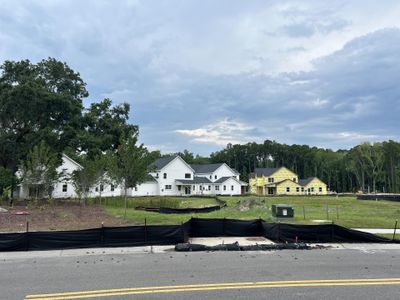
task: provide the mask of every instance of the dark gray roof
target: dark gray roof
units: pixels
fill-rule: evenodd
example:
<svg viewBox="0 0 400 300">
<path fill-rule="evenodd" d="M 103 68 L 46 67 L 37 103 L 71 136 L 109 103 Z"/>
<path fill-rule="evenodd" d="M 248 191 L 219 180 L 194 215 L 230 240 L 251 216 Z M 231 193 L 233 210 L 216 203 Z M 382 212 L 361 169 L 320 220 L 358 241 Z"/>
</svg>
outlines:
<svg viewBox="0 0 400 300">
<path fill-rule="evenodd" d="M 190 165 L 195 171 L 195 173 L 211 173 L 215 171 L 225 163 L 216 163 L 214 164 L 194 164 Z M 231 169 L 232 171 L 237 174 L 240 174 L 236 169 L 232 168 Z M 230 168 L 229 165 L 228 167 Z"/>
<path fill-rule="evenodd" d="M 210 184 L 212 183 L 209 179 L 205 177 L 201 177 L 195 176 L 192 180 L 184 179 L 177 179 L 174 181 L 184 184 Z"/>
<path fill-rule="evenodd" d="M 146 178 L 146 181 L 144 182 L 157 182 L 157 181 L 152 175 L 148 174 Z"/>
<path fill-rule="evenodd" d="M 299 184 L 303 186 L 304 186 L 311 182 L 315 177 L 310 177 L 306 179 L 299 179 Z"/>
<path fill-rule="evenodd" d="M 195 172 L 196 173 L 211 173 L 218 169 L 219 167 L 223 165 L 223 163 L 219 163 L 215 164 L 196 164 L 190 165 Z"/>
<path fill-rule="evenodd" d="M 177 157 L 178 156 L 169 156 L 167 157 L 163 157 L 158 159 L 154 162 L 151 165 L 150 163 L 149 169 L 161 170 L 164 167 Z"/>
<path fill-rule="evenodd" d="M 276 171 L 281 168 L 255 168 L 255 172 L 254 173 L 258 176 L 269 176 L 276 172 Z"/>
<path fill-rule="evenodd" d="M 233 178 L 231 176 L 229 177 L 222 177 L 215 181 L 214 183 L 222 183 L 231 178 Z"/>
</svg>

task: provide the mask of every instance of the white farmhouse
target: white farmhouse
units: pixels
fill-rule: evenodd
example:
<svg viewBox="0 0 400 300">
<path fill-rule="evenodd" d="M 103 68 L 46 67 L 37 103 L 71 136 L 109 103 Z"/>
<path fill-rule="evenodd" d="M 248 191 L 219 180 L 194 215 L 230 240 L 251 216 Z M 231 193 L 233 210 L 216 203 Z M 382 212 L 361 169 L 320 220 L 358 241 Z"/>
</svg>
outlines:
<svg viewBox="0 0 400 300">
<path fill-rule="evenodd" d="M 57 169 L 57 173 L 61 174 L 59 180 L 54 185 L 52 194 L 53 198 L 76 198 L 77 196 L 75 189 L 70 177 L 74 171 L 84 168 L 82 166 L 68 156 L 64 154 L 62 156 L 62 161 L 61 165 Z M 19 186 L 19 192 L 18 196 L 23 199 L 35 197 L 35 188 L 26 185 L 22 182 Z M 43 191 L 40 191 L 39 197 L 44 197 L 47 196 L 43 194 Z"/>
<path fill-rule="evenodd" d="M 179 156 L 172 156 L 158 159 L 148 167 L 150 171 L 146 181 L 134 188 L 127 189 L 128 196 L 174 196 L 197 195 L 239 195 L 245 192 L 247 183 L 240 181 L 238 172 L 224 163 L 215 164 L 193 165 L 189 165 Z M 73 198 L 77 197 L 75 190 L 70 178 L 73 172 L 83 167 L 67 156 L 63 154 L 61 166 L 57 170 L 62 175 L 59 181 L 54 186 L 53 198 Z M 91 189 L 88 197 L 107 197 L 122 196 L 124 192 L 122 187 L 110 181 L 107 183 L 99 184 Z M 29 187 L 25 186 L 21 184 L 19 198 L 30 198 L 34 196 L 29 193 Z"/>
</svg>

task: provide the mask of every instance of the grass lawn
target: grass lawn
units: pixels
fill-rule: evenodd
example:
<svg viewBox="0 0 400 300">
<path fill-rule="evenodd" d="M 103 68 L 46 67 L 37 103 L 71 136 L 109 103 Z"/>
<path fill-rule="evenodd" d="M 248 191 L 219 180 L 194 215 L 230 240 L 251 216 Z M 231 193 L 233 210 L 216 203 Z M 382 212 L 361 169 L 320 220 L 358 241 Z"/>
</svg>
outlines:
<svg viewBox="0 0 400 300">
<path fill-rule="evenodd" d="M 227 202 L 228 206 L 222 210 L 201 214 L 162 214 L 151 212 L 140 211 L 129 208 L 127 212 L 127 218 L 131 221 L 141 224 L 146 218 L 147 224 L 179 224 L 186 221 L 192 217 L 207 218 L 219 218 L 252 219 L 261 218 L 267 221 L 273 221 L 271 215 L 271 204 L 285 204 L 292 205 L 295 210 L 295 219 L 291 221 L 286 221 L 287 223 L 306 224 L 320 224 L 316 220 L 327 220 L 346 227 L 371 228 L 393 228 L 396 219 L 400 219 L 400 203 L 387 201 L 362 201 L 358 200 L 354 197 L 315 197 L 311 196 L 297 197 L 286 196 L 282 197 L 268 197 L 246 196 L 244 197 L 219 197 Z M 266 208 L 259 208 L 243 211 L 237 210 L 237 202 L 246 199 L 253 199 L 264 200 L 266 204 Z M 122 218 L 124 213 L 123 207 L 117 207 L 107 206 L 106 209 L 108 213 L 115 217 Z M 199 199 L 188 198 L 181 205 L 191 205 L 195 204 L 208 205 L 206 199 L 199 198 Z M 178 198 L 179 201 L 186 198 Z"/>
</svg>

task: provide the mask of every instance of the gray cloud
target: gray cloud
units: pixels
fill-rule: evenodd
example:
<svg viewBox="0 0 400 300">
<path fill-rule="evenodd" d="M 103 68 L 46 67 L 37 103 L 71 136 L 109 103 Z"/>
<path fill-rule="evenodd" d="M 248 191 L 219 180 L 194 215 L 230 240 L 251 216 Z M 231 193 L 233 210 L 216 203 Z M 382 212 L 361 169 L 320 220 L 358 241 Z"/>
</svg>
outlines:
<svg viewBox="0 0 400 300">
<path fill-rule="evenodd" d="M 51 56 L 64 61 L 79 72 L 87 83 L 91 95 L 86 104 L 108 96 L 118 103 L 126 100 L 132 105 L 131 122 L 139 124 L 141 130 L 140 139 L 146 144 L 164 151 L 178 151 L 187 148 L 195 152 L 206 154 L 221 148 L 222 144 L 229 141 L 246 142 L 252 140 L 261 141 L 267 138 L 288 143 L 307 143 L 324 147 L 343 148 L 368 139 L 398 138 L 399 92 L 400 9 L 397 1 L 388 1 L 384 4 L 371 1 L 334 2 L 304 1 L 254 1 L 245 4 L 241 1 L 118 1 L 118 5 L 111 1 L 0 1 L 0 60 L 28 58 L 35 61 Z"/>
</svg>

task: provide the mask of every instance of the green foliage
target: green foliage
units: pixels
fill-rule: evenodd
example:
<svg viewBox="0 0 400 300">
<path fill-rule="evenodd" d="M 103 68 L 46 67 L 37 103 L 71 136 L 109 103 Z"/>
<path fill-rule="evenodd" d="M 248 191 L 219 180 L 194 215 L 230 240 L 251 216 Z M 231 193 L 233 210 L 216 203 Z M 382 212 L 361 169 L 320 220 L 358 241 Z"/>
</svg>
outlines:
<svg viewBox="0 0 400 300">
<path fill-rule="evenodd" d="M 111 157 L 110 171 L 110 175 L 116 182 L 122 186 L 126 194 L 127 189 L 136 187 L 139 184 L 144 182 L 148 175 L 148 166 L 152 158 L 146 148 L 142 145 L 136 145 L 137 141 L 137 137 L 129 137 L 124 141 L 122 141 L 117 150 Z"/>
<path fill-rule="evenodd" d="M 332 191 L 343 192 L 367 191 L 394 192 L 400 192 L 400 144 L 393 141 L 372 144 L 366 143 L 357 146 L 349 150 L 337 150 L 323 149 L 306 145 L 290 145 L 280 144 L 274 141 L 266 140 L 263 144 L 251 143 L 243 145 L 228 145 L 225 149 L 211 154 L 211 162 L 224 162 L 239 171 L 242 176 L 242 180 L 247 181 L 257 167 L 276 167 L 285 166 L 297 173 L 302 179 L 315 176 L 326 182 Z"/>
<path fill-rule="evenodd" d="M 170 154 L 164 155 L 165 156 L 176 156 L 178 155 L 189 164 L 206 164 L 210 163 L 210 159 L 209 157 L 205 157 L 198 155 L 193 155 L 195 154 L 185 149 L 183 152 L 178 152 Z"/>
<path fill-rule="evenodd" d="M 83 123 L 85 130 L 80 137 L 80 141 L 81 147 L 88 155 L 91 158 L 108 150 L 114 151 L 118 149 L 121 141 L 124 137 L 131 137 L 136 136 L 138 129 L 137 125 L 128 124 L 129 113 L 130 107 L 128 103 L 124 103 L 113 107 L 111 99 L 105 99 L 98 103 L 92 103 L 83 117 Z"/>
<path fill-rule="evenodd" d="M 5 187 L 2 189 L 1 202 L 3 205 L 6 204 L 8 204 L 10 195 L 11 187 L 12 186 L 7 186 L 9 187 Z"/>
<path fill-rule="evenodd" d="M 108 155 L 103 154 L 97 156 L 92 159 L 88 158 L 87 156 L 83 159 L 81 159 L 82 169 L 79 169 L 73 172 L 71 178 L 76 191 L 80 199 L 82 198 L 86 201 L 89 193 L 96 185 L 109 183 L 109 176 L 107 175 L 107 171 L 109 168 L 110 163 L 110 159 Z"/>
<path fill-rule="evenodd" d="M 2 191 L 6 188 L 10 187 L 12 183 L 12 174 L 11 170 L 0 166 L 0 191 Z"/>
<path fill-rule="evenodd" d="M 67 146 L 72 143 L 81 124 L 82 101 L 88 94 L 85 88 L 85 84 L 77 73 L 68 67 L 65 63 L 50 58 L 33 65 L 29 60 L 17 61 L 6 61 L 0 68 L 0 151 L 1 165 L 13 169 L 19 160 L 25 160 L 28 152 L 33 146 L 37 145 L 37 141 L 45 141 L 55 152 L 60 153 Z"/>
<path fill-rule="evenodd" d="M 47 196 L 51 199 L 52 189 L 54 184 L 60 176 L 57 172 L 56 168 L 60 165 L 61 161 L 48 145 L 43 140 L 39 145 L 34 147 L 28 154 L 26 160 L 21 162 L 20 166 L 21 176 L 21 180 L 23 184 L 35 190 L 35 200 L 42 196 Z"/>
</svg>

